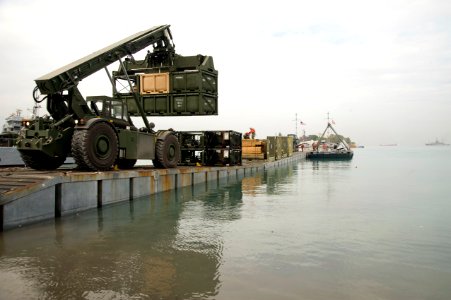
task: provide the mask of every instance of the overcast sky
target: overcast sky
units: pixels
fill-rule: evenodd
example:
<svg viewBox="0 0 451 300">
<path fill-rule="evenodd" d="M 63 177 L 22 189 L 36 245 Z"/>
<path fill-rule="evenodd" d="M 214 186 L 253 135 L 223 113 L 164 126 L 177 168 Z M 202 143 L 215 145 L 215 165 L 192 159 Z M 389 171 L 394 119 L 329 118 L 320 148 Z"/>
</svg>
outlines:
<svg viewBox="0 0 451 300">
<path fill-rule="evenodd" d="M 210 117 L 161 117 L 151 119 L 158 129 L 173 128 L 177 130 L 204 130 L 208 129 L 246 131 L 252 126 L 256 129 L 258 139 L 270 135 L 295 133 L 297 127 L 298 133 L 317 134 L 324 130 L 328 111 L 336 124 L 338 132 L 362 145 L 375 145 L 391 143 L 402 145 L 420 145 L 436 139 L 451 143 L 451 0 L 442 0 L 314 1 L 198 1 L 192 0 L 152 1 L 114 1 L 0 0 L 0 123 L 18 108 L 26 112 L 33 107 L 32 91 L 35 79 L 56 69 L 137 32 L 160 24 L 170 24 L 177 53 L 184 55 L 204 54 L 213 56 L 216 68 L 219 72 L 219 115 Z M 108 79 L 103 70 L 81 82 L 79 87 L 84 96 L 112 94 Z M 44 106 L 40 111 L 41 116 L 46 113 Z M 300 126 L 300 120 L 307 125 Z M 295 121 L 297 113 L 298 127 Z"/>
</svg>

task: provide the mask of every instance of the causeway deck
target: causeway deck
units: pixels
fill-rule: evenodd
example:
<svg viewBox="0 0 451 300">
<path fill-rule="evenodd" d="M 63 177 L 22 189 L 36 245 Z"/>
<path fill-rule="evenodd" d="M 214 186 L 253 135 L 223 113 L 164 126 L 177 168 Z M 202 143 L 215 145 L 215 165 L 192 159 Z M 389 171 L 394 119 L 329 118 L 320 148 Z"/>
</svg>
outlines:
<svg viewBox="0 0 451 300">
<path fill-rule="evenodd" d="M 198 184 L 219 185 L 228 183 L 259 172 L 305 158 L 305 153 L 296 152 L 290 157 L 271 162 L 259 161 L 244 162 L 242 166 L 218 167 L 179 167 L 172 169 L 156 169 L 151 166 L 139 166 L 129 170 L 124 170 L 100 172 L 92 172 L 80 171 L 68 166 L 54 171 L 38 171 L 22 167 L 0 168 L 0 230 L 10 229 L 45 220 L 61 217 L 90 209 L 98 208 L 102 206 L 170 190 Z"/>
</svg>

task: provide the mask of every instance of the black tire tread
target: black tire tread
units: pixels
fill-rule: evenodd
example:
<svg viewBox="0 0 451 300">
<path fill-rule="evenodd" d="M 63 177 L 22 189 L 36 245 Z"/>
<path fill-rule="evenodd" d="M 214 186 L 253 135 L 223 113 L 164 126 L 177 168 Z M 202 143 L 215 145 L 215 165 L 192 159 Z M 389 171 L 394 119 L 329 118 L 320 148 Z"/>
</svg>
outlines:
<svg viewBox="0 0 451 300">
<path fill-rule="evenodd" d="M 100 171 L 105 171 L 110 170 L 113 164 L 110 166 L 100 166 L 91 161 L 88 154 L 89 149 L 88 148 L 93 145 L 89 145 L 89 138 L 92 133 L 93 128 L 97 125 L 106 124 L 104 123 L 95 123 L 89 129 L 85 130 L 75 130 L 72 139 L 72 155 L 79 169 L 85 170 Z M 115 140 L 116 144 L 115 146 L 118 150 L 118 143 L 117 139 Z"/>
<path fill-rule="evenodd" d="M 89 160 L 87 156 L 86 144 L 87 134 L 87 130 L 76 130 L 73 135 L 72 142 L 72 155 L 76 164 L 79 169 L 86 170 L 91 170 L 95 169 L 94 166 L 93 166 L 89 164 Z"/>
<path fill-rule="evenodd" d="M 155 152 L 156 156 L 156 165 L 154 161 L 154 166 L 158 168 L 172 168 L 176 167 L 180 158 L 180 146 L 178 142 L 178 139 L 172 134 L 165 136 L 167 137 L 163 140 L 158 140 L 157 139 Z M 176 159 L 169 162 L 166 158 L 166 143 L 171 142 L 170 140 L 175 143 L 177 147 L 176 152 L 177 150 Z"/>
<path fill-rule="evenodd" d="M 36 170 L 54 170 L 61 166 L 65 162 L 66 157 L 51 157 L 42 152 L 36 151 L 19 151 L 20 155 L 26 166 Z"/>
</svg>

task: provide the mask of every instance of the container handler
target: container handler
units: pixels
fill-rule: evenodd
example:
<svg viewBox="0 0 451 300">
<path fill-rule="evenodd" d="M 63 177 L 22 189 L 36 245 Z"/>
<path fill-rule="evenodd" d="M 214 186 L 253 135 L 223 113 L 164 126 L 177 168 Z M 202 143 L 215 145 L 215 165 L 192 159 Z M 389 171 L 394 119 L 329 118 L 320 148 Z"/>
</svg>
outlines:
<svg viewBox="0 0 451 300">
<path fill-rule="evenodd" d="M 148 122 L 147 116 L 173 116 L 218 115 L 217 71 L 215 70 L 212 57 L 203 55 L 183 56 L 176 54 L 169 25 L 160 25 L 135 34 L 39 78 L 35 80 L 37 85 L 33 92 L 33 98 L 37 104 L 47 99 L 48 116 L 38 118 L 23 128 L 15 144 L 23 160 L 28 167 L 39 170 L 52 170 L 62 165 L 66 158 L 72 156 L 79 169 L 102 171 L 111 169 L 115 165 L 123 169 L 132 168 L 138 159 L 151 159 L 156 168 L 175 168 L 180 158 L 180 146 L 173 130 L 164 130 L 154 131 L 155 124 Z M 112 85 L 112 96 L 93 96 L 84 98 L 77 87 L 80 81 L 104 68 Z M 148 47 L 152 46 L 143 60 L 135 60 L 133 54 Z M 145 127 L 138 129 L 132 122 L 133 116 L 141 116 Z M 120 63 L 117 71 L 109 72 L 107 66 L 116 62 Z"/>
</svg>

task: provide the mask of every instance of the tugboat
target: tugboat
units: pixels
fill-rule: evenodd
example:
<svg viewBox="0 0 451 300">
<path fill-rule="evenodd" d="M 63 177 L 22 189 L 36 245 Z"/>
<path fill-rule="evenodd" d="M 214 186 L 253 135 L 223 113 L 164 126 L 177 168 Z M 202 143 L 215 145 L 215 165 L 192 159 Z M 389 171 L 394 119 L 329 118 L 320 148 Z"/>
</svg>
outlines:
<svg viewBox="0 0 451 300">
<path fill-rule="evenodd" d="M 328 121 L 326 128 L 316 144 L 313 145 L 313 150 L 306 153 L 306 158 L 312 160 L 351 160 L 353 156 L 353 152 L 347 143 L 341 137 L 335 130 L 330 122 Z M 340 143 L 329 144 L 322 140 L 329 128 L 334 132 Z"/>
</svg>

